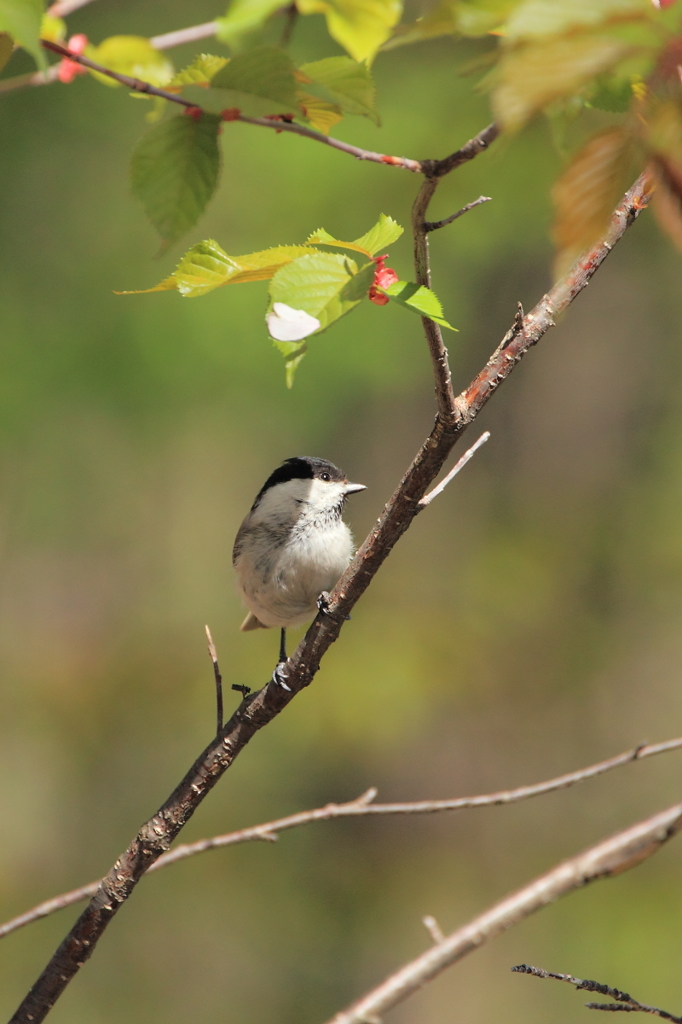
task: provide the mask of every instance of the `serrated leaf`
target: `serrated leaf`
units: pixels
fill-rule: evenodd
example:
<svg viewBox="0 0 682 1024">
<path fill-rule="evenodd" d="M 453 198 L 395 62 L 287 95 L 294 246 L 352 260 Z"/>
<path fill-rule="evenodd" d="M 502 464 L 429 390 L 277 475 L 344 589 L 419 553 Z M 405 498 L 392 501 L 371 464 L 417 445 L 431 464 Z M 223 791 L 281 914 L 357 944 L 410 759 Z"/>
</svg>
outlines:
<svg viewBox="0 0 682 1024">
<path fill-rule="evenodd" d="M 33 56 L 39 68 L 44 69 L 47 65 L 45 55 L 39 41 L 41 25 L 44 12 L 44 3 L 40 0 L 0 0 L 0 32 L 4 32 L 11 36 L 14 41 Z"/>
<path fill-rule="evenodd" d="M 352 260 L 339 254 L 316 253 L 304 256 L 288 264 L 275 274 L 270 285 L 270 302 L 281 302 L 306 312 L 320 320 L 320 332 L 355 306 L 361 300 L 348 297 L 343 290 L 357 272 L 357 266 Z"/>
<path fill-rule="evenodd" d="M 655 13 L 651 0 L 588 0 L 527 0 L 513 9 L 505 25 L 505 39 L 509 42 L 544 38 L 580 28 L 595 28 L 616 20 L 650 18 Z"/>
<path fill-rule="evenodd" d="M 354 245 L 363 248 L 373 255 L 395 242 L 403 233 L 404 229 L 389 216 L 382 213 L 377 224 L 364 235 L 354 241 Z"/>
<path fill-rule="evenodd" d="M 269 279 L 284 265 L 301 256 L 317 251 L 307 246 L 281 246 L 241 256 L 229 257 L 215 240 L 206 240 L 196 244 L 184 256 L 173 274 L 152 288 L 148 289 L 120 292 L 116 294 L 139 294 L 177 289 L 183 297 L 197 297 L 225 284 L 244 283 Z"/>
<path fill-rule="evenodd" d="M 371 62 L 380 47 L 389 37 L 394 26 L 399 22 L 402 12 L 402 0 L 297 0 L 298 11 L 303 14 L 324 13 L 329 34 L 347 51 L 354 60 Z"/>
<path fill-rule="evenodd" d="M 397 281 L 386 289 L 380 289 L 392 299 L 418 315 L 427 317 L 444 327 L 455 330 L 443 317 L 443 310 L 440 301 L 432 290 L 424 286 L 420 286 L 413 282 Z"/>
<path fill-rule="evenodd" d="M 272 100 L 281 103 L 296 106 L 296 85 L 294 77 L 295 66 L 287 54 L 278 48 L 264 46 L 236 56 L 214 76 L 211 82 L 211 87 L 242 92 Z"/>
<path fill-rule="evenodd" d="M 324 134 L 328 134 L 330 129 L 343 119 L 343 112 L 339 106 L 321 99 L 311 94 L 297 90 L 297 103 L 303 115 L 316 130 Z"/>
<path fill-rule="evenodd" d="M 221 121 L 220 116 L 204 113 L 199 120 L 184 115 L 176 116 L 153 127 L 137 146 L 133 154 L 131 164 L 131 180 L 133 192 L 142 202 L 149 218 L 160 233 L 166 248 L 195 224 L 215 190 L 220 168 L 220 158 L 217 136 Z"/>
<path fill-rule="evenodd" d="M 402 235 L 404 229 L 391 218 L 381 213 L 378 223 L 356 241 L 348 242 L 337 239 L 323 228 L 319 229 L 311 234 L 306 240 L 306 244 L 318 245 L 319 244 L 336 246 L 359 252 L 367 256 L 372 256 L 381 249 L 389 245 Z"/>
<path fill-rule="evenodd" d="M 227 15 L 216 19 L 216 35 L 219 41 L 229 46 L 234 50 L 239 50 L 247 36 L 260 29 L 267 20 L 283 6 L 281 0 L 235 0 L 228 8 Z"/>
<path fill-rule="evenodd" d="M 554 186 L 552 193 L 556 213 L 553 234 L 557 248 L 557 273 L 561 274 L 581 253 L 597 240 L 608 226 L 613 209 L 636 174 L 632 137 L 625 127 L 618 126 L 598 133 L 579 151 Z"/>
<path fill-rule="evenodd" d="M 165 87 L 166 91 L 180 91 L 185 85 L 195 85 L 208 86 L 215 74 L 223 68 L 228 62 L 228 58 L 221 57 L 208 54 L 200 54 L 187 67 L 175 74 Z"/>
<path fill-rule="evenodd" d="M 506 54 L 487 82 L 495 84 L 492 101 L 495 118 L 508 130 L 517 130 L 533 115 L 552 102 L 572 95 L 596 75 L 609 69 L 634 49 L 631 45 L 613 36 L 588 33 L 552 39 L 517 47 Z"/>
<path fill-rule="evenodd" d="M 86 56 L 113 71 L 140 79 L 158 87 L 163 87 L 173 77 L 173 65 L 163 53 L 155 49 L 145 37 L 120 35 L 107 38 L 96 47 L 88 46 L 85 51 Z M 92 76 L 102 83 L 110 87 L 118 87 L 121 83 L 96 71 L 91 71 Z"/>
<path fill-rule="evenodd" d="M 379 118 L 376 109 L 376 91 L 373 79 L 367 64 L 361 63 L 343 55 L 305 64 L 299 69 L 306 77 L 326 90 L 332 100 L 340 106 L 343 111 L 349 114 L 366 116 L 379 125 Z"/>
<path fill-rule="evenodd" d="M 8 33 L 0 32 L 0 71 L 4 68 L 12 55 L 14 47 L 13 39 Z"/>
</svg>

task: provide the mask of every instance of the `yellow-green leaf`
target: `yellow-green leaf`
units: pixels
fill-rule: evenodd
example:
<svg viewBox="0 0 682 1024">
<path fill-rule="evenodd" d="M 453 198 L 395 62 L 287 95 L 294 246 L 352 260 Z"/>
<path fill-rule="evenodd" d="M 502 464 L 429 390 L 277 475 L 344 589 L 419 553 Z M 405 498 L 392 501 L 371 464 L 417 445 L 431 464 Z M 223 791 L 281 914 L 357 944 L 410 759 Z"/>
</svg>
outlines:
<svg viewBox="0 0 682 1024">
<path fill-rule="evenodd" d="M 297 102 L 304 116 L 310 123 L 312 127 L 324 134 L 328 134 L 330 129 L 343 119 L 343 112 L 337 104 L 330 103 L 311 94 L 297 90 Z"/>
<path fill-rule="evenodd" d="M 208 86 L 215 74 L 228 63 L 228 58 L 221 57 L 208 54 L 201 54 L 195 58 L 193 62 L 185 68 L 175 74 L 165 87 L 167 91 L 180 91 L 185 85 L 195 85 Z"/>
<path fill-rule="evenodd" d="M 631 135 L 625 126 L 618 126 L 598 133 L 578 152 L 554 186 L 552 195 L 556 212 L 553 233 L 557 249 L 556 269 L 559 275 L 586 249 L 597 240 L 607 227 L 613 210 L 639 169 L 635 164 L 635 151 Z"/>
<path fill-rule="evenodd" d="M 371 62 L 380 47 L 390 37 L 393 27 L 399 22 L 402 12 L 402 0 L 297 0 L 298 9 L 303 14 L 324 13 L 329 33 L 357 62 L 365 60 Z"/>
<path fill-rule="evenodd" d="M 41 38 L 47 40 L 60 43 L 63 43 L 67 35 L 67 28 L 66 23 L 62 18 L 46 13 L 42 19 L 40 34 Z"/>
<path fill-rule="evenodd" d="M 173 77 L 173 66 L 164 54 L 154 48 L 146 38 L 135 36 L 121 36 L 111 36 L 95 47 L 87 47 L 85 53 L 91 59 L 116 72 L 140 79 L 158 87 L 163 87 Z M 99 81 L 111 87 L 116 87 L 121 83 L 92 70 L 91 74 Z"/>
<path fill-rule="evenodd" d="M 241 256 L 229 257 L 215 240 L 206 240 L 196 244 L 184 255 L 175 272 L 153 288 L 133 291 L 121 292 L 117 294 L 139 294 L 177 289 L 183 297 L 198 297 L 218 287 L 233 283 L 242 283 L 269 279 L 284 265 L 301 256 L 317 251 L 308 246 L 281 246 Z"/>
<path fill-rule="evenodd" d="M 12 37 L 16 44 L 28 51 L 41 69 L 45 68 L 47 63 L 39 40 L 42 20 L 44 13 L 44 3 L 40 0 L 0 0 L 0 32 L 6 33 Z"/>
<path fill-rule="evenodd" d="M 296 85 L 294 77 L 295 68 L 289 56 L 279 48 L 264 46 L 236 56 L 211 79 L 211 87 L 237 91 L 296 106 Z"/>
<path fill-rule="evenodd" d="M 411 23 L 396 26 L 393 36 L 380 48 L 384 51 L 400 46 L 419 42 L 450 34 L 455 35 L 459 33 L 459 25 L 456 17 L 455 6 L 450 0 L 445 0 L 426 15 Z"/>
<path fill-rule="evenodd" d="M 552 102 L 572 95 L 596 75 L 608 69 L 633 50 L 631 45 L 617 38 L 602 34 L 585 33 L 516 47 L 505 55 L 488 80 L 495 85 L 492 102 L 495 117 L 506 130 L 517 130 L 533 115 Z"/>
<path fill-rule="evenodd" d="M 357 251 L 369 257 L 374 255 L 380 249 L 384 248 L 400 237 L 404 229 L 391 218 L 382 213 L 378 222 L 372 229 L 355 241 L 348 242 L 337 239 L 323 228 L 318 229 L 306 239 L 306 244 L 315 244 L 330 245 Z"/>
<path fill-rule="evenodd" d="M 327 93 L 326 98 L 339 105 L 346 114 L 367 116 L 378 125 L 379 119 L 376 107 L 376 92 L 374 82 L 367 64 L 357 62 L 343 55 L 305 64 L 299 69 L 310 81 L 322 87 Z"/>
<path fill-rule="evenodd" d="M 217 30 L 216 35 L 219 41 L 229 46 L 234 50 L 239 50 L 243 44 L 246 37 L 259 30 L 268 19 L 282 7 L 282 0 L 235 0 L 228 8 L 226 16 L 216 19 Z"/>
</svg>

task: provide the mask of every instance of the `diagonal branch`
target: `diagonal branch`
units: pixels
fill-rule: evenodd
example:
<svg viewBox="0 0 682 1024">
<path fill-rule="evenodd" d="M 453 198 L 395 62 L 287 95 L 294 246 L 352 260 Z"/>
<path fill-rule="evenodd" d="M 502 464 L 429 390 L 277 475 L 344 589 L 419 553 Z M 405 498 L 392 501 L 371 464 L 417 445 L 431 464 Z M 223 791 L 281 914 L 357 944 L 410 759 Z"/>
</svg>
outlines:
<svg viewBox="0 0 682 1024">
<path fill-rule="evenodd" d="M 593 992 L 611 997 L 615 1002 L 603 1004 L 597 1003 L 589 1003 L 585 1004 L 587 1008 L 606 1011 L 643 1012 L 658 1016 L 675 1024 L 682 1024 L 682 1017 L 674 1015 L 660 1008 L 641 1003 L 630 995 L 620 990 L 592 980 L 575 978 L 571 975 L 551 972 L 525 964 L 521 964 L 512 968 L 512 972 L 529 974 L 537 977 L 563 981 L 575 986 L 577 990 Z"/>
<path fill-rule="evenodd" d="M 367 1024 L 380 1021 L 382 1015 L 411 995 L 444 970 L 484 944 L 557 899 L 596 880 L 607 878 L 636 866 L 661 848 L 664 843 L 682 829 L 682 804 L 678 804 L 631 827 L 616 834 L 576 856 L 563 862 L 490 908 L 393 974 L 347 1009 L 337 1014 L 328 1024 Z"/>
<path fill-rule="evenodd" d="M 379 804 L 373 802 L 377 792 L 373 787 L 353 801 L 340 804 L 330 803 L 323 807 L 294 814 L 262 824 L 178 846 L 161 856 L 149 867 L 148 874 L 201 853 L 253 841 L 276 841 L 280 832 L 311 823 L 349 817 L 426 814 L 512 804 L 537 796 L 566 789 L 617 768 L 662 753 L 682 748 L 682 737 L 658 744 L 642 745 L 609 759 L 548 781 L 483 795 L 441 800 Z M 95 895 L 100 884 L 98 880 L 42 902 L 0 926 L 0 939 L 26 925 Z"/>
<path fill-rule="evenodd" d="M 179 785 L 152 818 L 144 824 L 126 851 L 121 855 L 12 1018 L 10 1024 L 39 1024 L 93 951 L 104 930 L 153 862 L 165 853 L 199 805 L 257 731 L 274 719 L 301 689 L 309 685 L 319 668 L 322 657 L 338 636 L 347 617 L 391 551 L 422 508 L 419 503 L 442 468 L 455 443 L 520 360 L 554 324 L 554 318 L 586 287 L 596 270 L 649 201 L 649 179 L 643 174 L 626 194 L 615 211 L 605 238 L 593 246 L 523 319 L 521 326 L 515 324 L 478 376 L 455 401 L 456 418 L 445 420 L 440 416 L 384 510 L 331 595 L 327 610 L 318 615 L 284 669 L 289 690 L 269 683 L 262 690 L 244 699 L 222 730 L 199 757 Z"/>
<path fill-rule="evenodd" d="M 225 119 L 272 129 L 279 133 L 287 132 L 311 139 L 346 153 L 360 160 L 367 161 L 409 170 L 416 173 L 423 171 L 421 162 L 404 157 L 392 156 L 360 148 L 298 124 L 273 118 L 248 117 L 234 108 Z M 42 39 L 41 44 L 44 48 L 53 52 L 84 67 L 107 76 L 136 92 L 158 97 L 181 106 L 198 114 L 207 112 L 196 104 L 176 94 L 153 85 L 143 80 L 111 70 L 81 54 L 76 54 L 60 44 Z"/>
</svg>

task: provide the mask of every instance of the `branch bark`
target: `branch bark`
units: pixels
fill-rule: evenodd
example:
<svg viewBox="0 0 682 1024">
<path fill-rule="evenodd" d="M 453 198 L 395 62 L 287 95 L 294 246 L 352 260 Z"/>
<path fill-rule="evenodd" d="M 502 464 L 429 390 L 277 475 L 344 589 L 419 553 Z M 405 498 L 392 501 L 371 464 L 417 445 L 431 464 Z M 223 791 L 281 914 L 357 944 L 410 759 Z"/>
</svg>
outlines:
<svg viewBox="0 0 682 1024">
<path fill-rule="evenodd" d="M 576 856 L 561 863 L 526 886 L 505 898 L 406 965 L 347 1009 L 338 1014 L 326 1024 L 377 1024 L 385 1012 L 394 1007 L 450 966 L 498 935 L 559 898 L 596 880 L 613 876 L 635 866 L 658 851 L 664 843 L 682 829 L 682 804 L 678 804 L 607 839 Z"/>
<path fill-rule="evenodd" d="M 121 855 L 12 1018 L 10 1024 L 39 1024 L 92 952 L 105 929 L 151 864 L 166 852 L 187 821 L 255 733 L 278 715 L 301 689 L 311 684 L 324 654 L 339 635 L 344 622 L 392 549 L 422 508 L 420 503 L 460 436 L 530 348 L 554 325 L 554 318 L 586 287 L 596 270 L 649 201 L 649 179 L 643 174 L 627 193 L 615 211 L 606 236 L 588 251 L 522 321 L 516 322 L 479 375 L 455 401 L 455 418 L 437 416 L 435 425 L 375 525 L 334 590 L 326 611 L 319 614 L 285 667 L 288 690 L 270 683 L 243 701 L 219 734 L 199 757 L 180 784 L 152 818 L 144 824 L 126 851 Z"/>
<path fill-rule="evenodd" d="M 682 748 L 682 737 L 654 745 L 642 745 L 611 758 L 585 768 L 543 782 L 489 794 L 440 800 L 379 804 L 373 802 L 378 790 L 372 788 L 354 800 L 341 804 L 330 803 L 323 807 L 301 812 L 251 827 L 181 845 L 159 857 L 150 867 L 147 874 L 204 852 L 252 841 L 277 841 L 280 832 L 308 824 L 340 818 L 371 816 L 429 814 L 492 806 L 510 805 L 537 796 L 562 790 L 601 775 L 616 768 L 660 754 Z M 52 898 L 0 925 L 0 939 L 26 925 L 95 895 L 101 883 L 100 879 Z"/>
</svg>

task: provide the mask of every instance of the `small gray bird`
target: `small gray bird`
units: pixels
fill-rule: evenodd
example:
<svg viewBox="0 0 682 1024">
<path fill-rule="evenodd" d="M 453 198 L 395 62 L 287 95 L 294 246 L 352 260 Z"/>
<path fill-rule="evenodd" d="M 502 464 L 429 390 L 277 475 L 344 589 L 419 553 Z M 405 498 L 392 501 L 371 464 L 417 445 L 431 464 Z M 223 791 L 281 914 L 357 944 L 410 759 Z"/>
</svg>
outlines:
<svg viewBox="0 0 682 1024">
<path fill-rule="evenodd" d="M 315 615 L 320 605 L 320 598 L 334 587 L 349 563 L 354 550 L 352 535 L 342 516 L 345 500 L 351 494 L 364 490 L 364 485 L 351 483 L 340 469 L 328 461 L 312 457 L 293 457 L 285 460 L 265 482 L 237 533 L 233 553 L 233 562 L 237 575 L 239 592 L 250 611 L 241 626 L 242 631 L 278 627 L 281 631 L 279 662 L 273 678 L 288 690 L 278 669 L 287 660 L 285 631 L 289 627 L 300 625 Z"/>
</svg>

